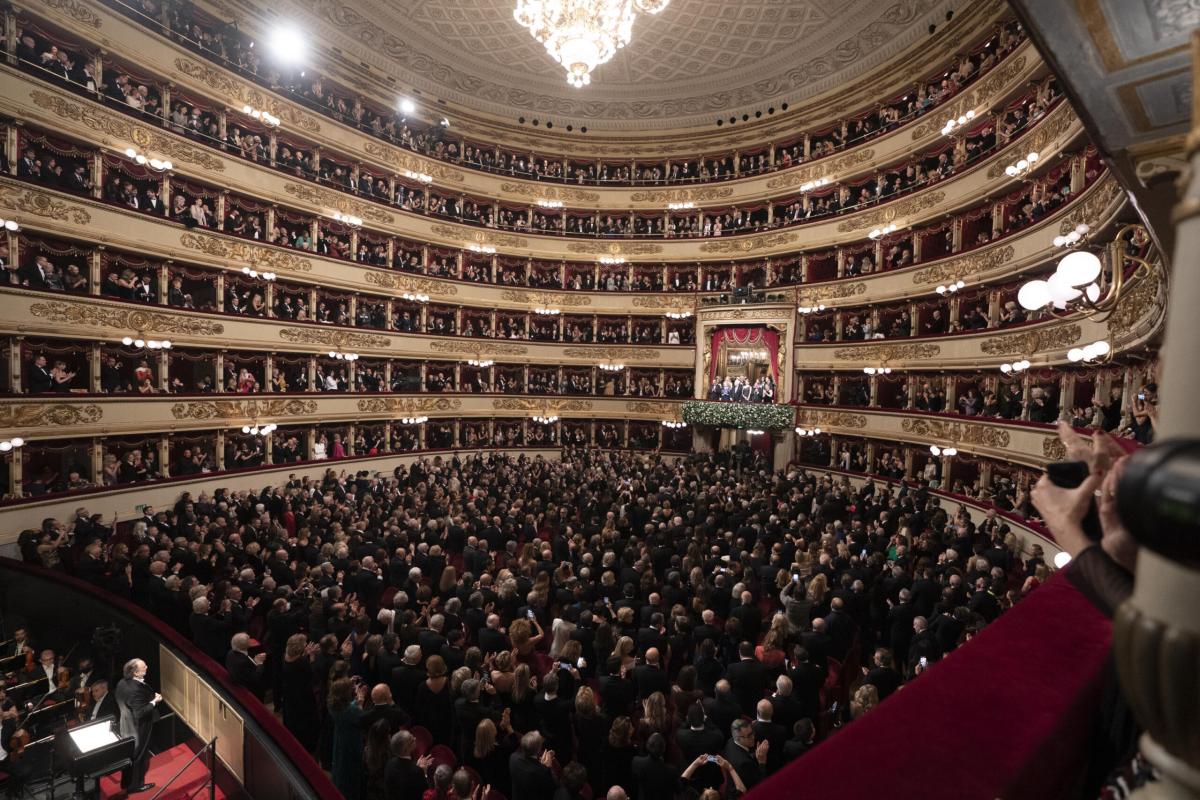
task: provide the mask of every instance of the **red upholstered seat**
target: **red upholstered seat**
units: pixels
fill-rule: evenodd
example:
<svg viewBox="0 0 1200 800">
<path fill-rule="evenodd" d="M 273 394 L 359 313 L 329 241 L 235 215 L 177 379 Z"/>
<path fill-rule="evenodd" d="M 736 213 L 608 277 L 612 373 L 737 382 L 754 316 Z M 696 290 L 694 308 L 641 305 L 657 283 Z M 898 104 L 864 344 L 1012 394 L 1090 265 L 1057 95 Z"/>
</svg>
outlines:
<svg viewBox="0 0 1200 800">
<path fill-rule="evenodd" d="M 453 770 L 457 765 L 457 758 L 453 751 L 446 745 L 435 745 L 429 750 L 428 754 L 433 760 L 434 767 L 444 764 L 449 765 Z"/>
<path fill-rule="evenodd" d="M 415 725 L 410 728 L 410 731 L 416 740 L 416 748 L 415 753 L 418 758 L 430 753 L 433 746 L 433 737 L 429 730 L 419 725 Z"/>
</svg>

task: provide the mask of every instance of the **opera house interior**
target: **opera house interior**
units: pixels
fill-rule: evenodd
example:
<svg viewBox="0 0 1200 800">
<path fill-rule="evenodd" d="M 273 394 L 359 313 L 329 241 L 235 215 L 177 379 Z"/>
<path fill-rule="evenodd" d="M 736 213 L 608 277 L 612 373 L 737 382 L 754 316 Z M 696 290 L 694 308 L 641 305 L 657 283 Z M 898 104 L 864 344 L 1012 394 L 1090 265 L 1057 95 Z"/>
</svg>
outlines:
<svg viewBox="0 0 1200 800">
<path fill-rule="evenodd" d="M 0 788 L 8 798 L 379 800 L 722 800 L 729 798 L 1200 799 L 1200 320 L 1181 311 L 1200 297 L 1200 118 L 1193 112 L 1200 5 L 1184 0 L 239 0 L 4 0 L 0 103 Z"/>
</svg>

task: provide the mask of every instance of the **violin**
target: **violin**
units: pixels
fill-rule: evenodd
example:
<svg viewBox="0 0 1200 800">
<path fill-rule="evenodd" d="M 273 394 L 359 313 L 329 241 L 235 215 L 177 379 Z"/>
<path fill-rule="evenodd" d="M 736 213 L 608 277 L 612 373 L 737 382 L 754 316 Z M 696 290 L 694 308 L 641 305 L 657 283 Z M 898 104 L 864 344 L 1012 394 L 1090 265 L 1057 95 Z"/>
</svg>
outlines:
<svg viewBox="0 0 1200 800">
<path fill-rule="evenodd" d="M 31 739 L 27 731 L 23 728 L 18 728 L 7 744 L 8 759 L 18 760 L 23 756 L 26 746 L 30 743 Z"/>
<path fill-rule="evenodd" d="M 75 690 L 74 706 L 76 717 L 79 722 L 84 722 L 91 711 L 94 700 L 91 690 L 87 687 L 81 686 Z"/>
<path fill-rule="evenodd" d="M 56 671 L 55 681 L 57 690 L 64 693 L 69 690 L 71 675 L 70 669 L 64 666 L 59 666 Z"/>
<path fill-rule="evenodd" d="M 35 663 L 34 656 L 32 648 L 27 647 L 25 653 L 26 657 L 25 661 L 24 672 L 29 673 L 33 672 Z"/>
</svg>

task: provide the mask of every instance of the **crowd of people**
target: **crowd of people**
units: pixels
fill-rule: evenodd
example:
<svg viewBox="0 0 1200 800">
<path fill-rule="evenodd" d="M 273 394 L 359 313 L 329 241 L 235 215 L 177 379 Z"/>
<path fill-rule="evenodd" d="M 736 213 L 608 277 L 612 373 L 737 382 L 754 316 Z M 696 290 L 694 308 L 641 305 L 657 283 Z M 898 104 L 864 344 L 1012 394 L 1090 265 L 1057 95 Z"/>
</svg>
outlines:
<svg viewBox="0 0 1200 800">
<path fill-rule="evenodd" d="M 234 679 L 271 704 L 303 746 L 325 765 L 346 797 L 394 800 L 486 786 L 509 798 L 647 797 L 746 790 L 871 709 L 996 618 L 1047 576 L 1039 556 L 1025 558 L 1007 525 L 994 513 L 977 523 L 920 487 L 896 490 L 868 483 L 861 491 L 797 469 L 775 474 L 755 456 L 710 455 L 679 459 L 567 449 L 561 461 L 490 455 L 419 461 L 390 475 L 328 472 L 319 480 L 292 478 L 279 486 L 190 496 L 113 528 L 81 507 L 69 521 L 50 520 L 18 537 L 25 560 L 69 572 L 142 605 L 226 666 Z M 435 769 L 428 752 L 439 744 L 453 755 Z"/>
<path fill-rule="evenodd" d="M 715 377 L 710 385 L 707 396 L 708 401 L 747 403 L 775 403 L 776 382 L 769 374 L 760 376 L 752 380 L 750 377 L 738 375 L 731 378 L 727 376 L 723 379 Z"/>
</svg>

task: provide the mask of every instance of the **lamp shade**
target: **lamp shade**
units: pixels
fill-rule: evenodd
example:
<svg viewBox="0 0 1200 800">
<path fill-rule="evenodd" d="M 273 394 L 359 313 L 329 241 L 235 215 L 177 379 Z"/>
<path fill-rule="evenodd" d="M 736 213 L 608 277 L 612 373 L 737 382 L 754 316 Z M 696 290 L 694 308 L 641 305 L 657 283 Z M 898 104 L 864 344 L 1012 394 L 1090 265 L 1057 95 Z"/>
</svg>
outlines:
<svg viewBox="0 0 1200 800">
<path fill-rule="evenodd" d="M 1070 253 L 1060 260 L 1055 275 L 1061 275 L 1064 281 L 1073 287 L 1084 286 L 1093 282 L 1099 277 L 1102 267 L 1100 259 L 1093 253 L 1082 250 Z"/>
<path fill-rule="evenodd" d="M 1018 302 L 1025 310 L 1038 310 L 1051 302 L 1052 296 L 1047 282 L 1043 280 L 1032 280 L 1023 285 L 1018 292 Z"/>
<path fill-rule="evenodd" d="M 1071 283 L 1069 278 L 1060 271 L 1054 274 L 1046 283 L 1051 297 L 1051 302 L 1057 307 L 1064 307 L 1066 303 L 1073 301 L 1083 293 Z"/>
</svg>

